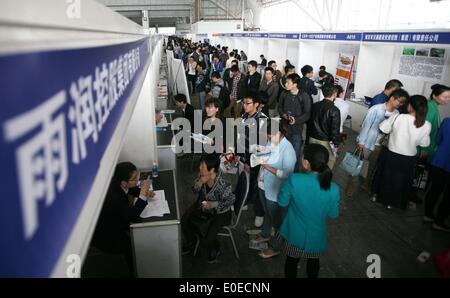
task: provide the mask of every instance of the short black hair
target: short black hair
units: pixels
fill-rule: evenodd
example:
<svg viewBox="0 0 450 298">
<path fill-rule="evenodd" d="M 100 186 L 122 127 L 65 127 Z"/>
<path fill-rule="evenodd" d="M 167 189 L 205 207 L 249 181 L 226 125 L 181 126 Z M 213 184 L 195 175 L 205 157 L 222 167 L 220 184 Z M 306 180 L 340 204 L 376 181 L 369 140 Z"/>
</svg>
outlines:
<svg viewBox="0 0 450 298">
<path fill-rule="evenodd" d="M 319 70 L 324 70 L 325 71 L 326 70 L 326 66 L 323 65 L 319 67 Z"/>
<path fill-rule="evenodd" d="M 235 55 L 234 51 L 231 51 L 229 54 L 230 57 L 234 57 L 234 53 Z"/>
<path fill-rule="evenodd" d="M 300 79 L 300 77 L 297 73 L 294 73 L 290 74 L 285 78 L 291 80 L 293 84 L 296 84 L 298 89 L 300 87 L 299 85 L 301 77 Z"/>
<path fill-rule="evenodd" d="M 313 72 L 313 67 L 309 65 L 305 65 L 301 68 L 301 72 L 303 76 L 304 76 L 309 73 Z"/>
<path fill-rule="evenodd" d="M 187 103 L 187 98 L 185 94 L 181 93 L 180 93 L 176 95 L 175 94 L 174 98 L 176 101 L 184 103 Z"/>
<path fill-rule="evenodd" d="M 205 108 L 212 105 L 217 108 L 220 108 L 220 104 L 218 100 L 219 99 L 213 98 L 208 98 L 205 102 Z"/>
<path fill-rule="evenodd" d="M 320 70 L 319 73 L 319 77 L 325 77 L 323 76 L 330 74 L 324 70 Z"/>
<path fill-rule="evenodd" d="M 239 68 L 238 65 L 232 65 L 230 69 L 230 72 L 239 72 Z"/>
<path fill-rule="evenodd" d="M 216 71 L 214 71 L 211 76 L 211 78 L 216 78 L 220 79 L 221 77 L 220 73 Z"/>
<path fill-rule="evenodd" d="M 336 85 L 331 84 L 327 84 L 323 86 L 322 89 L 323 96 L 326 98 L 328 98 L 333 95 L 333 94 L 338 92 L 338 87 L 337 89 Z"/>
<path fill-rule="evenodd" d="M 120 162 L 122 163 L 117 164 L 115 168 L 113 179 L 118 182 L 125 181 L 129 181 L 132 176 L 133 172 L 137 171 L 136 167 L 133 163 L 129 162 Z"/>
<path fill-rule="evenodd" d="M 206 69 L 206 65 L 204 61 L 200 61 L 197 65 L 198 67 L 199 65 L 202 69 Z"/>
<path fill-rule="evenodd" d="M 388 81 L 385 86 L 385 89 L 398 88 L 402 88 L 403 86 L 403 85 L 400 81 L 396 79 L 391 79 L 393 80 Z"/>
<path fill-rule="evenodd" d="M 218 155 L 213 153 L 211 154 L 204 154 L 201 156 L 200 163 L 204 162 L 209 172 L 212 169 L 214 169 L 215 173 L 218 173 L 220 166 L 220 159 Z"/>
<path fill-rule="evenodd" d="M 255 68 L 257 68 L 257 62 L 254 60 L 252 60 L 248 62 L 248 65 L 251 65 Z"/>
<path fill-rule="evenodd" d="M 243 99 L 253 99 L 251 100 L 255 103 L 262 103 L 261 100 L 261 99 L 258 93 L 252 92 L 246 92 L 243 97 Z"/>
<path fill-rule="evenodd" d="M 261 53 L 260 57 L 264 57 L 263 53 L 262 55 Z"/>
<path fill-rule="evenodd" d="M 231 61 L 231 64 L 236 63 L 236 66 L 238 64 L 238 60 L 234 59 Z"/>
<path fill-rule="evenodd" d="M 401 88 L 396 90 L 390 95 L 390 97 L 388 98 L 394 97 L 392 98 L 398 99 L 403 97 L 407 100 L 410 98 L 409 93 L 405 90 Z"/>
<path fill-rule="evenodd" d="M 268 71 L 272 72 L 273 75 L 275 71 L 274 70 L 272 67 L 266 67 L 264 70 L 265 72 Z"/>
<path fill-rule="evenodd" d="M 268 62 L 268 66 L 270 66 L 275 63 L 276 65 L 276 61 L 275 60 L 271 60 Z"/>
</svg>

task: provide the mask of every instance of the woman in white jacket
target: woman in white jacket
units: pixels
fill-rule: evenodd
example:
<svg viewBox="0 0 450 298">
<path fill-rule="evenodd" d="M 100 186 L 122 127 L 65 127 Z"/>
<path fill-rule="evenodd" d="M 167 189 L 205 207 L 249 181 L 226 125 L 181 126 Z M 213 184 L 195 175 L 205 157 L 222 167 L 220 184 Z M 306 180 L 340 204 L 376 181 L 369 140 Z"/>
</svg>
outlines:
<svg viewBox="0 0 450 298">
<path fill-rule="evenodd" d="M 421 146 L 425 147 L 429 145 L 430 139 L 431 124 L 425 120 L 428 110 L 426 98 L 420 95 L 415 95 L 410 98 L 410 102 L 408 108 L 408 114 L 395 114 L 380 124 L 380 130 L 384 133 L 389 135 L 388 147 L 381 152 L 378 162 L 372 190 L 377 196 L 377 201 L 383 204 L 389 209 L 395 207 L 405 209 L 412 193 L 412 184 L 414 176 L 414 167 L 417 157 L 417 146 Z"/>
</svg>

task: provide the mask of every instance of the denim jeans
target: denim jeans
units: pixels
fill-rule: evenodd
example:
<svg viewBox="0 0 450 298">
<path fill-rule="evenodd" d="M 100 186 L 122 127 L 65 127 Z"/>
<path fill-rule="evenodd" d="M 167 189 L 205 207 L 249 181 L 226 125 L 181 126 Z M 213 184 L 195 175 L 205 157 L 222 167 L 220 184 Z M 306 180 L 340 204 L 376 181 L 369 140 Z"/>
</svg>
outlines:
<svg viewBox="0 0 450 298">
<path fill-rule="evenodd" d="M 201 109 L 204 110 L 206 98 L 206 92 L 204 91 L 200 91 L 199 93 L 199 97 L 200 105 Z"/>
<path fill-rule="evenodd" d="M 265 196 L 265 192 L 259 188 L 259 197 L 261 201 L 265 213 L 262 228 L 261 236 L 265 238 L 270 238 L 269 244 L 275 252 L 280 249 L 280 244 L 276 236 L 271 237 L 272 227 L 277 231 L 281 225 L 282 215 L 282 208 L 275 202 L 268 200 Z"/>
<path fill-rule="evenodd" d="M 291 142 L 295 151 L 297 160 L 294 170 L 294 172 L 298 172 L 299 171 L 299 167 L 301 163 L 301 151 L 303 142 L 302 135 L 300 134 L 293 134 L 292 137 Z"/>
</svg>

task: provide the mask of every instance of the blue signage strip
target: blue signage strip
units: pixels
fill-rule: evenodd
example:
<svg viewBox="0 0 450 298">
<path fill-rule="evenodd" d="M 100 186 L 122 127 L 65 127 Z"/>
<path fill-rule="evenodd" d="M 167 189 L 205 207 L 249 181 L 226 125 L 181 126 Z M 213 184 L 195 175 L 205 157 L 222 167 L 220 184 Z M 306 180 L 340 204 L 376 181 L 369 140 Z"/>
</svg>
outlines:
<svg viewBox="0 0 450 298">
<path fill-rule="evenodd" d="M 150 45 L 148 37 L 138 41 L 124 44 L 82 49 L 47 51 L 24 54 L 0 56 L 0 97 L 3 105 L 0 111 L 0 140 L 2 172 L 1 179 L 0 222 L 1 245 L 0 262 L 0 277 L 46 277 L 50 275 L 66 244 L 89 194 L 98 171 L 100 162 L 122 115 L 132 92 L 137 86 L 138 79 L 144 75 L 150 56 Z"/>
<path fill-rule="evenodd" d="M 317 33 L 301 33 L 300 35 L 300 39 L 305 40 L 327 40 L 346 41 L 361 41 L 362 37 L 362 33 L 333 33 L 319 32 Z"/>
<path fill-rule="evenodd" d="M 289 33 L 269 33 L 268 36 L 268 38 L 272 38 L 287 39 L 299 39 L 300 34 L 299 33 L 295 34 Z"/>
<path fill-rule="evenodd" d="M 363 42 L 381 42 L 404 43 L 410 43 L 433 44 L 450 44 L 450 32 L 373 32 L 369 33 L 363 33 Z"/>
</svg>

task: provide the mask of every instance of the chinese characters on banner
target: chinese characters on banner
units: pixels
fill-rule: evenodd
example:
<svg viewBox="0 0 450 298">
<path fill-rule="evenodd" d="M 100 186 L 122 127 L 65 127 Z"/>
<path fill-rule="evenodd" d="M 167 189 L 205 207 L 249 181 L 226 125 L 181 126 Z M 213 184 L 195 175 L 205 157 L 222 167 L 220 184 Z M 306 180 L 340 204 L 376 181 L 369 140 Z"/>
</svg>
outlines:
<svg viewBox="0 0 450 298">
<path fill-rule="evenodd" d="M 335 83 L 339 85 L 343 88 L 344 92 L 344 98 L 345 98 L 350 81 L 354 65 L 354 62 L 355 56 L 351 55 L 345 54 L 340 53 L 339 56 L 338 62 L 335 79 Z"/>
<path fill-rule="evenodd" d="M 41 52 L 6 56 L 0 56 L 0 97 L 2 101 L 0 112 L 0 129 L 1 163 L 3 168 L 0 207 L 0 229 L 2 236 L 2 253 L 0 257 L 0 276 L 16 276 L 44 277 L 49 275 L 68 239 L 94 182 L 100 162 L 133 91 L 141 86 L 138 82 L 142 81 L 150 59 L 150 47 L 148 37 L 137 41 L 124 44 L 92 48 Z"/>
</svg>

